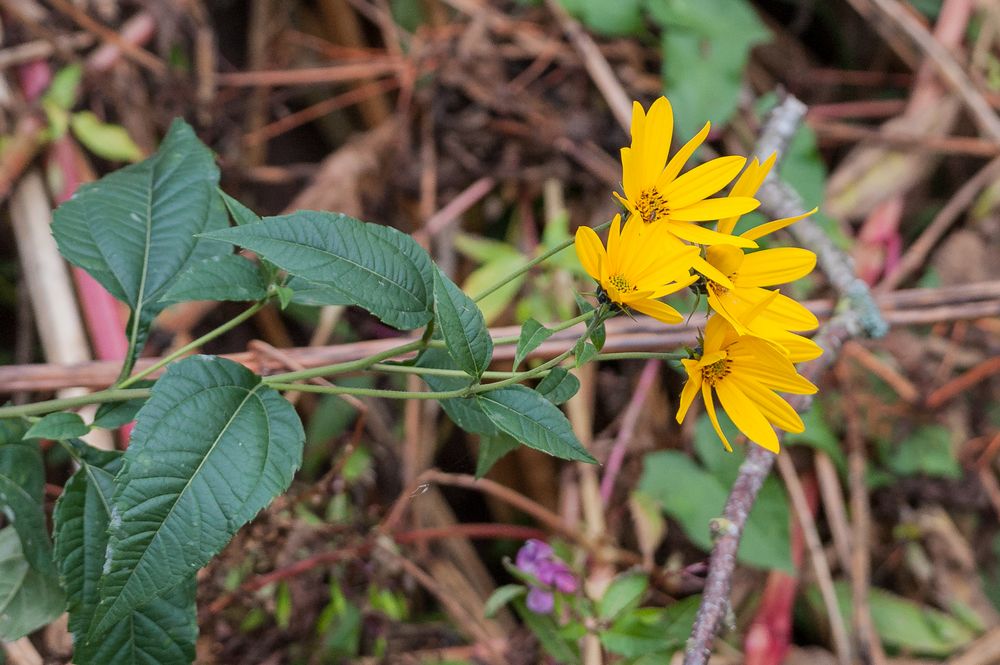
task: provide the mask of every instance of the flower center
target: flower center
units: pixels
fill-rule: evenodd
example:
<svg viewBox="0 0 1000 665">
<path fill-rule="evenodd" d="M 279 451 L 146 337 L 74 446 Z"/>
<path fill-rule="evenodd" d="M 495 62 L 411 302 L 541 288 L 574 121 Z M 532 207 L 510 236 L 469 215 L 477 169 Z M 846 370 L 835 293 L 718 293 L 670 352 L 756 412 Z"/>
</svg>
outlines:
<svg viewBox="0 0 1000 665">
<path fill-rule="evenodd" d="M 707 284 L 707 288 L 718 297 L 720 297 L 729 291 L 729 289 L 722 285 L 716 282 L 710 280 L 706 280 Z"/>
<path fill-rule="evenodd" d="M 664 198 L 655 187 L 642 191 L 636 204 L 636 208 L 639 215 L 644 222 L 649 223 L 653 222 L 662 217 L 666 217 L 670 211 L 669 207 L 665 198 Z"/>
<path fill-rule="evenodd" d="M 635 286 L 630 284 L 623 274 L 619 273 L 614 275 L 609 276 L 608 281 L 612 285 L 621 293 L 627 293 L 636 290 Z"/>
<path fill-rule="evenodd" d="M 703 380 L 713 387 L 720 381 L 728 375 L 731 371 L 732 359 L 724 358 L 716 362 L 701 369 Z"/>
</svg>

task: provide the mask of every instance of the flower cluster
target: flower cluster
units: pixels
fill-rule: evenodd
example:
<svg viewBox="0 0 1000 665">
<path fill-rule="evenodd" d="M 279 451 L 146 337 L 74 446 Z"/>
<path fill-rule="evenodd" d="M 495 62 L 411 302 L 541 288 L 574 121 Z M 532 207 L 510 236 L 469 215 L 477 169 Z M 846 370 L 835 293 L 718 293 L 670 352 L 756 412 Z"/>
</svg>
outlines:
<svg viewBox="0 0 1000 665">
<path fill-rule="evenodd" d="M 516 567 L 523 572 L 532 577 L 544 586 L 531 586 L 526 599 L 526 605 L 533 612 L 540 614 L 550 614 L 554 608 L 555 599 L 554 592 L 573 593 L 577 590 L 577 580 L 566 564 L 555 556 L 550 545 L 536 539 L 529 539 L 520 549 L 516 557 Z"/>
<path fill-rule="evenodd" d="M 755 196 L 774 164 L 774 155 L 762 162 L 738 156 L 721 156 L 684 172 L 686 163 L 709 134 L 709 124 L 670 157 L 674 118 L 669 101 L 661 96 L 646 112 L 638 102 L 633 105 L 631 145 L 621 150 L 623 192 L 613 194 L 628 209 L 627 221 L 617 215 L 611 223 L 605 247 L 592 228 L 581 227 L 576 234 L 576 251 L 585 271 L 599 284 L 598 299 L 624 312 L 637 311 L 669 324 L 680 323 L 682 315 L 660 299 L 689 286 L 706 295 L 711 312 L 700 345 L 691 358 L 682 361 L 688 375 L 676 417 L 681 423 L 699 392 L 714 427 L 727 449 L 732 449 L 718 422 L 715 397 L 738 428 L 752 441 L 777 453 L 779 444 L 773 427 L 801 433 L 804 423 L 779 393 L 811 394 L 817 388 L 797 372 L 794 363 L 817 358 L 823 350 L 801 333 L 816 329 L 818 320 L 807 308 L 772 287 L 799 279 L 813 270 L 816 254 L 801 248 L 758 249 L 757 240 L 816 212 L 767 222 L 736 234 L 736 228 L 741 216 L 759 207 Z M 728 195 L 716 196 L 730 185 Z M 705 226 L 715 221 L 714 230 Z"/>
</svg>

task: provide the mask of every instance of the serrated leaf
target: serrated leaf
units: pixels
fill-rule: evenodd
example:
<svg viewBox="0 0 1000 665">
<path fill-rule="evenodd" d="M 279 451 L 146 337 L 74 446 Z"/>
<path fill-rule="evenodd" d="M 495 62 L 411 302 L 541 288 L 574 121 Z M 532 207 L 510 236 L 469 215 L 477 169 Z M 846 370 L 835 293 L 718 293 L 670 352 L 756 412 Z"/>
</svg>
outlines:
<svg viewBox="0 0 1000 665">
<path fill-rule="evenodd" d="M 553 334 L 553 332 L 531 317 L 522 326 L 514 357 L 513 370 L 516 371 L 517 367 L 528 355 Z"/>
<path fill-rule="evenodd" d="M 195 581 L 193 575 L 174 589 L 138 608 L 104 634 L 88 642 L 86 638 L 98 600 L 98 584 L 104 564 L 111 502 L 114 489 L 113 476 L 122 466 L 122 454 L 91 450 L 88 459 L 67 483 L 54 511 L 56 543 L 55 552 L 68 602 L 69 628 L 75 639 L 74 662 L 80 665 L 188 665 L 193 659 L 197 628 L 195 605 Z"/>
<path fill-rule="evenodd" d="M 55 575 L 46 575 L 33 568 L 24 557 L 19 536 L 12 527 L 0 529 L 0 641 L 14 641 L 55 620 L 63 611 L 65 599 Z"/>
<path fill-rule="evenodd" d="M 74 134 L 87 149 L 100 157 L 113 161 L 123 161 L 134 162 L 143 158 L 143 152 L 130 137 L 126 129 L 120 125 L 102 122 L 93 112 L 83 111 L 71 115 L 69 121 L 70 127 Z"/>
<path fill-rule="evenodd" d="M 225 227 L 227 223 L 224 206 L 216 191 L 219 174 L 212 155 L 183 121 L 177 120 L 172 125 L 158 152 L 150 158 L 112 173 L 95 182 L 81 186 L 73 197 L 55 211 L 52 231 L 63 257 L 87 272 L 132 310 L 127 332 L 130 348 L 122 374 L 127 374 L 144 343 L 153 319 L 167 305 L 160 300 L 177 276 L 189 266 L 209 256 L 231 253 L 230 246 L 195 237 L 199 233 Z"/>
<path fill-rule="evenodd" d="M 239 201 L 220 189 L 218 191 L 232 219 L 239 225 L 244 225 L 256 223 L 262 221 L 261 217 Z"/>
<path fill-rule="evenodd" d="M 493 342 L 481 311 L 473 301 L 464 292 L 439 270 L 434 270 L 434 310 L 437 326 L 445 342 L 448 352 L 459 368 L 476 379 L 480 378 L 492 359 Z"/>
<path fill-rule="evenodd" d="M 101 601 L 90 634 L 102 634 L 132 611 L 185 580 L 221 550 L 237 530 L 288 486 L 301 461 L 304 432 L 293 407 L 244 366 L 218 357 L 194 356 L 172 364 L 157 382 L 146 405 L 140 411 L 123 467 L 116 477 L 105 571 L 100 587 Z"/>
<path fill-rule="evenodd" d="M 425 251 L 410 237 L 390 227 L 365 223 L 343 214 L 311 211 L 300 211 L 286 216 L 265 218 L 262 222 L 215 231 L 205 236 L 245 247 L 290 273 L 343 294 L 350 303 L 364 308 L 387 324 L 407 331 L 424 325 L 432 318 L 433 265 Z"/>
<path fill-rule="evenodd" d="M 485 617 L 492 618 L 503 607 L 515 599 L 525 594 L 527 590 L 524 586 L 520 585 L 511 584 L 502 586 L 496 589 L 484 603 L 483 612 Z"/>
<path fill-rule="evenodd" d="M 465 431 L 486 436 L 496 436 L 500 432 L 482 409 L 478 401 L 473 397 L 438 400 L 442 407 L 451 420 Z M 423 353 L 417 363 L 418 367 L 445 369 L 458 369 L 451 357 L 445 350 L 432 348 Z M 471 379 L 426 375 L 422 375 L 423 379 L 433 391 L 439 392 L 456 390 L 467 387 L 471 384 Z"/>
<path fill-rule="evenodd" d="M 499 433 L 493 436 L 482 436 L 480 440 L 475 476 L 482 479 L 500 459 L 517 448 L 521 444 L 517 440 L 504 433 Z"/>
<path fill-rule="evenodd" d="M 554 367 L 536 387 L 536 391 L 555 405 L 559 405 L 567 401 L 574 396 L 581 386 L 578 378 L 563 367 Z"/>
<path fill-rule="evenodd" d="M 26 438 L 34 438 L 56 440 L 64 440 L 84 436 L 89 432 L 89 428 L 80 416 L 75 413 L 65 412 L 55 412 L 47 415 L 37 422 L 33 424 L 26 434 Z"/>
<path fill-rule="evenodd" d="M 285 284 L 290 294 L 290 302 L 311 306 L 336 306 L 353 304 L 352 299 L 338 289 L 315 283 L 296 276 L 291 276 Z"/>
<path fill-rule="evenodd" d="M 575 436 L 569 422 L 559 409 L 535 391 L 523 386 L 515 385 L 479 394 L 476 398 L 483 411 L 497 428 L 525 445 L 564 459 L 597 463 L 586 450 Z"/>
<path fill-rule="evenodd" d="M 0 512 L 7 520 L 20 539 L 19 551 L 34 570 L 44 575 L 52 576 L 54 571 L 43 500 L 44 467 L 40 451 L 34 443 L 10 443 L 0 445 Z"/>
<path fill-rule="evenodd" d="M 598 617 L 605 620 L 613 620 L 627 610 L 633 609 L 639 605 L 649 586 L 648 576 L 640 573 L 631 572 L 618 575 L 610 584 L 597 604 Z"/>
<path fill-rule="evenodd" d="M 267 295 L 267 281 L 257 266 L 251 261 L 238 254 L 210 257 L 192 265 L 178 277 L 163 297 L 161 302 L 172 303 L 198 300 L 221 301 L 262 301 Z"/>
</svg>

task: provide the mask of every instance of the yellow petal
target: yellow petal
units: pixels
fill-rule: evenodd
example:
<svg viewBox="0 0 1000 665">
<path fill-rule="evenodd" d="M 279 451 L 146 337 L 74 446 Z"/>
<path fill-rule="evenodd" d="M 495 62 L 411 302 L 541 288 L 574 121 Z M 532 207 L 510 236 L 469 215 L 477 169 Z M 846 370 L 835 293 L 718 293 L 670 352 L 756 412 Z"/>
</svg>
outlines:
<svg viewBox="0 0 1000 665">
<path fill-rule="evenodd" d="M 816 265 L 816 254 L 808 250 L 794 247 L 777 248 L 761 250 L 747 255 L 740 270 L 738 283 L 742 286 L 753 287 L 773 286 L 794 281 L 810 273 Z"/>
<path fill-rule="evenodd" d="M 785 329 L 795 331 L 801 331 L 812 330 L 818 327 L 818 320 L 814 314 L 798 302 L 780 293 L 759 315 L 762 321 L 772 322 Z M 750 302 L 759 302 L 760 299 L 768 297 L 771 292 L 757 287 L 749 288 L 737 287 L 738 294 Z"/>
<path fill-rule="evenodd" d="M 688 374 L 688 379 L 683 387 L 679 402 L 678 410 L 676 414 L 676 422 L 682 423 L 695 397 L 698 393 L 702 384 L 702 379 L 701 372 L 694 368 L 695 361 L 683 359 L 680 361 L 683 363 Z"/>
<path fill-rule="evenodd" d="M 699 279 L 697 275 L 688 275 L 686 278 L 680 279 L 674 282 L 665 284 L 656 290 L 652 296 L 654 298 L 661 298 L 686 288 Z"/>
<path fill-rule="evenodd" d="M 662 192 L 677 176 L 681 171 L 686 163 L 697 149 L 704 141 L 707 137 L 710 130 L 710 123 L 706 122 L 701 131 L 684 145 L 670 160 L 657 179 L 656 184 L 657 189 Z"/>
<path fill-rule="evenodd" d="M 643 151 L 640 166 L 642 174 L 643 187 L 653 185 L 665 166 L 671 145 L 673 124 L 673 118 L 671 106 L 666 97 L 659 97 L 651 106 L 646 116 L 642 141 Z M 633 145 L 638 138 L 633 130 Z"/>
<path fill-rule="evenodd" d="M 683 207 L 675 207 L 673 200 L 668 200 L 671 210 L 667 218 L 678 221 L 705 221 L 714 220 L 727 215 L 741 215 L 756 209 L 759 205 L 759 200 L 748 197 L 736 197 L 730 196 L 700 200 Z M 728 235 L 727 231 L 720 231 Z"/>
<path fill-rule="evenodd" d="M 804 425 L 798 413 L 783 399 L 755 380 L 744 376 L 733 374 L 728 380 L 733 381 L 738 387 L 760 410 L 767 420 L 777 427 L 785 431 L 798 433 L 804 431 Z"/>
<path fill-rule="evenodd" d="M 744 261 L 744 253 L 741 249 L 728 245 L 720 245 L 709 246 L 706 251 L 706 260 L 724 274 L 728 276 L 737 272 L 740 268 Z"/>
<path fill-rule="evenodd" d="M 601 262 L 605 255 L 604 247 L 596 233 L 589 227 L 583 226 L 578 228 L 575 238 L 575 246 L 578 258 L 588 275 L 596 281 L 601 282 Z"/>
<path fill-rule="evenodd" d="M 757 405 L 746 396 L 733 381 L 724 379 L 716 383 L 715 388 L 722 406 L 736 426 L 742 432 L 752 441 L 775 453 L 779 452 L 779 443 L 774 430 Z"/>
<path fill-rule="evenodd" d="M 640 300 L 628 302 L 628 306 L 633 309 L 667 324 L 673 324 L 683 322 L 683 316 L 674 308 L 660 301 L 647 298 Z"/>
<path fill-rule="evenodd" d="M 708 367 L 726 358 L 727 356 L 727 352 L 723 350 L 708 352 L 704 353 L 698 361 L 697 366 L 699 369 Z"/>
<path fill-rule="evenodd" d="M 738 333 L 745 334 L 749 331 L 746 325 L 741 322 L 738 312 L 739 310 L 730 306 L 731 297 L 727 297 L 729 294 L 721 296 L 710 289 L 708 291 L 708 301 L 711 308 L 730 323 Z"/>
<path fill-rule="evenodd" d="M 668 220 L 659 223 L 668 225 L 672 233 L 678 237 L 688 241 L 704 245 L 725 244 L 748 248 L 755 248 L 757 244 L 737 236 L 723 234 L 704 228 L 693 223 L 681 222 L 676 222 Z"/>
<path fill-rule="evenodd" d="M 667 200 L 672 211 L 683 208 L 715 194 L 728 185 L 743 167 L 746 162 L 744 157 L 734 155 L 713 159 L 690 170 L 677 178 L 664 188 L 656 187 Z"/>
<path fill-rule="evenodd" d="M 755 157 L 736 181 L 730 192 L 730 196 L 754 196 L 773 166 L 776 159 L 776 152 L 772 154 L 763 164 Z M 719 232 L 731 234 L 742 213 L 732 213 L 732 216 L 719 219 L 717 228 Z"/>
<path fill-rule="evenodd" d="M 823 349 L 811 339 L 780 328 L 767 322 L 763 322 L 758 319 L 748 326 L 750 333 L 776 343 L 787 352 L 788 359 L 793 363 L 799 363 L 815 359 L 822 355 Z"/>
<path fill-rule="evenodd" d="M 711 389 L 707 383 L 702 383 L 702 394 L 707 412 L 714 429 L 724 445 L 727 451 L 732 452 L 732 447 L 722 430 L 718 420 L 712 395 Z"/>
<path fill-rule="evenodd" d="M 620 239 L 621 233 L 621 214 L 616 214 L 613 219 L 608 233 L 607 246 L 607 253 L 609 260 L 609 270 L 613 271 L 617 270 L 621 247 Z"/>
<path fill-rule="evenodd" d="M 709 280 L 723 286 L 728 289 L 732 289 L 733 285 L 729 278 L 705 260 L 699 256 L 694 256 L 692 262 L 692 268 L 704 276 Z"/>
<path fill-rule="evenodd" d="M 709 318 L 704 330 L 704 335 L 703 352 L 706 354 L 723 349 L 735 340 L 738 336 L 732 325 L 719 315 L 716 315 Z"/>
<path fill-rule="evenodd" d="M 638 215 L 635 206 L 631 201 L 635 199 L 631 199 L 627 198 L 620 195 L 616 192 L 612 192 L 612 194 L 619 202 L 623 206 L 628 210 L 630 214 L 629 218 L 638 217 Z M 627 190 L 625 190 L 627 195 Z M 624 183 L 624 177 L 623 180 Z"/>
<path fill-rule="evenodd" d="M 745 238 L 756 240 L 777 230 L 784 228 L 809 216 L 818 211 L 817 207 L 810 211 L 796 216 L 780 219 L 761 224 L 741 234 Z M 721 221 L 720 223 L 720 231 L 721 229 Z"/>
</svg>

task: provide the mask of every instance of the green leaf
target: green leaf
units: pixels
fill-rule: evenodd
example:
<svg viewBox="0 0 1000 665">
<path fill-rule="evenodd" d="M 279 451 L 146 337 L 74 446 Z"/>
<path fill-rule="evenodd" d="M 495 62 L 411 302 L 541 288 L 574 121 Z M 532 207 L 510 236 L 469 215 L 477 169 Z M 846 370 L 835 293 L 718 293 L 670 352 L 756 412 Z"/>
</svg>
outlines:
<svg viewBox="0 0 1000 665">
<path fill-rule="evenodd" d="M 744 69 L 751 47 L 768 39 L 769 33 L 746 0 L 677 0 L 669 2 L 653 2 L 648 5 L 651 17 L 664 27 L 661 43 L 665 91 L 674 108 L 675 135 L 686 140 L 695 134 L 707 120 L 717 123 L 726 122 L 736 108 Z M 705 85 L 705 81 L 712 81 L 712 85 Z"/>
<path fill-rule="evenodd" d="M 525 256 L 511 248 L 507 247 L 508 252 L 488 261 L 468 275 L 462 286 L 463 290 L 474 298 L 505 278 L 524 267 L 528 260 Z M 520 290 L 526 277 L 522 274 L 504 285 L 486 297 L 477 301 L 487 323 L 492 323 L 506 310 Z"/>
<path fill-rule="evenodd" d="M 574 349 L 575 363 L 575 367 L 579 367 L 584 365 L 591 360 L 598 354 L 598 350 L 595 345 L 585 338 L 581 338 L 577 343 Z"/>
<path fill-rule="evenodd" d="M 512 604 L 523 622 L 531 631 L 539 641 L 546 652 L 560 665 L 577 665 L 582 661 L 574 640 L 571 642 L 563 638 L 560 634 L 559 629 L 550 615 L 542 615 L 534 613 L 527 608 L 523 600 L 517 599 Z"/>
<path fill-rule="evenodd" d="M 606 330 L 604 321 L 591 332 L 590 338 L 597 352 L 603 348 L 606 341 Z M 574 293 L 574 297 L 581 314 L 584 314 L 595 310 L 595 307 L 588 302 L 578 293 Z"/>
<path fill-rule="evenodd" d="M 536 387 L 536 391 L 555 405 L 559 405 L 567 401 L 574 396 L 580 387 L 580 380 L 565 368 L 557 366 L 550 370 L 548 374 Z"/>
<path fill-rule="evenodd" d="M 84 436 L 89 432 L 89 428 L 80 416 L 74 413 L 64 412 L 58 412 L 47 415 L 33 425 L 26 434 L 26 438 L 34 438 L 56 440 L 64 440 Z"/>
<path fill-rule="evenodd" d="M 612 3 L 605 0 L 561 0 L 561 3 L 595 33 L 605 36 L 625 36 L 643 34 L 645 26 L 643 22 L 642 13 L 643 0 L 618 0 Z"/>
<path fill-rule="evenodd" d="M 293 407 L 242 365 L 218 357 L 194 356 L 172 364 L 157 382 L 146 405 L 140 411 L 123 467 L 116 477 L 108 549 L 94 631 L 102 633 L 137 608 L 178 585 L 221 550 L 237 530 L 288 486 L 301 461 L 304 432 Z"/>
<path fill-rule="evenodd" d="M 531 317 L 522 326 L 515 353 L 512 370 L 515 371 L 520 364 L 528 355 L 553 334 L 553 332 Z"/>
<path fill-rule="evenodd" d="M 82 111 L 71 115 L 69 121 L 71 130 L 84 146 L 99 157 L 113 161 L 124 161 L 133 162 L 141 160 L 143 156 L 143 152 L 130 137 L 126 129 L 120 125 L 102 122 L 95 114 L 89 111 Z"/>
<path fill-rule="evenodd" d="M 150 158 L 112 173 L 96 182 L 83 185 L 72 198 L 55 211 L 52 231 L 63 257 L 85 270 L 118 299 L 128 304 L 132 311 L 127 333 L 130 349 L 121 375 L 127 375 L 144 343 L 153 319 L 166 305 L 161 299 L 178 275 L 191 265 L 211 256 L 230 253 L 230 246 L 194 237 L 200 233 L 227 226 L 224 206 L 216 191 L 219 174 L 212 155 L 183 121 L 177 120 L 173 124 L 158 152 Z"/>
<path fill-rule="evenodd" d="M 337 306 L 354 304 L 351 298 L 338 289 L 311 282 L 296 276 L 291 276 L 286 283 L 286 287 L 291 290 L 290 302 L 310 306 Z"/>
<path fill-rule="evenodd" d="M 500 459 L 518 447 L 520 442 L 504 433 L 499 433 L 493 436 L 481 436 L 475 476 L 482 479 L 496 463 Z"/>
<path fill-rule="evenodd" d="M 641 573 L 629 572 L 617 576 L 607 588 L 597 605 L 598 616 L 604 620 L 613 620 L 623 613 L 638 607 L 649 586 L 648 576 Z"/>
<path fill-rule="evenodd" d="M 493 342 L 481 311 L 473 301 L 446 276 L 439 270 L 434 270 L 434 310 L 437 326 L 445 342 L 448 352 L 460 369 L 478 380 L 488 367 L 493 354 Z"/>
<path fill-rule="evenodd" d="M 262 301 L 267 295 L 267 281 L 259 268 L 251 261 L 238 254 L 230 254 L 208 258 L 190 266 L 185 272 L 180 275 L 162 298 L 162 302 L 172 303 L 198 300 L 221 301 Z"/>
<path fill-rule="evenodd" d="M 4 515 L 20 539 L 19 551 L 23 553 L 23 557 L 36 572 L 51 576 L 54 572 L 43 501 L 44 467 L 40 451 L 35 443 L 20 442 L 0 445 L 0 514 Z"/>
<path fill-rule="evenodd" d="M 232 219 L 240 226 L 261 222 L 261 217 L 236 199 L 220 189 L 218 191 Z"/>
<path fill-rule="evenodd" d="M 289 215 L 266 218 L 262 222 L 220 230 L 205 235 L 210 238 L 234 243 L 251 250 L 290 273 L 340 293 L 351 303 L 364 308 L 387 324 L 399 329 L 408 330 L 424 326 L 432 317 L 433 265 L 425 251 L 409 236 L 390 227 L 365 223 L 343 214 L 311 211 L 300 211 Z"/>
<path fill-rule="evenodd" d="M 138 412 L 145 403 L 148 398 L 136 398 L 121 402 L 111 402 L 99 405 L 92 426 L 105 429 L 114 429 L 134 420 Z M 131 387 L 136 388 L 144 388 L 151 387 L 154 382 L 150 381 L 139 381 Z"/>
<path fill-rule="evenodd" d="M 83 665 L 187 665 L 194 659 L 194 645 L 197 635 L 195 600 L 196 581 L 193 575 L 176 587 L 136 609 L 107 632 L 87 641 L 87 636 L 98 600 L 98 585 L 102 572 L 108 539 L 107 530 L 111 515 L 110 506 L 114 489 L 113 476 L 122 466 L 122 454 L 90 449 L 83 464 L 67 483 L 55 509 L 56 541 L 55 551 L 63 584 L 67 593 L 70 629 L 75 639 L 74 662 Z"/>
<path fill-rule="evenodd" d="M 75 105 L 79 88 L 83 73 L 83 67 L 77 63 L 60 69 L 54 76 L 42 99 L 43 103 L 48 103 L 67 112 Z"/>
<path fill-rule="evenodd" d="M 564 459 L 597 463 L 586 450 L 575 436 L 568 420 L 558 408 L 535 391 L 524 386 L 517 385 L 479 394 L 476 398 L 483 411 L 497 428 L 530 447 Z"/>
<path fill-rule="evenodd" d="M 885 460 L 886 464 L 891 471 L 900 476 L 923 475 L 956 479 L 962 477 L 962 471 L 954 453 L 951 430 L 939 425 L 922 426 L 898 443 L 885 442 L 881 446 L 886 449 Z"/>
<path fill-rule="evenodd" d="M 53 621 L 63 612 L 65 600 L 63 593 L 55 576 L 42 574 L 32 567 L 24 557 L 19 536 L 12 527 L 0 529 L 0 641 L 14 641 Z"/>
<path fill-rule="evenodd" d="M 608 651 L 627 658 L 636 658 L 653 654 L 660 656 L 655 662 L 667 662 L 672 654 L 683 647 L 687 639 L 700 603 L 700 596 L 692 596 L 663 608 L 643 608 L 623 615 L 610 627 L 600 634 L 601 643 Z"/>
<path fill-rule="evenodd" d="M 716 440 L 713 448 L 720 450 L 718 461 L 708 460 L 705 467 L 697 465 L 688 456 L 676 451 L 668 451 L 646 455 L 645 466 L 639 485 L 639 490 L 658 500 L 667 514 L 677 520 L 690 540 L 703 550 L 711 550 L 712 542 L 709 526 L 710 521 L 722 515 L 725 502 L 741 459 L 736 453 L 726 453 Z M 748 519 L 738 553 L 739 560 L 748 565 L 792 572 L 793 568 L 790 551 L 789 510 L 787 499 L 781 487 L 773 478 L 769 478 L 762 488 Z M 711 450 L 707 444 L 702 444 L 706 450 Z"/>
<path fill-rule="evenodd" d="M 821 400 L 815 399 L 808 410 L 800 414 L 805 428 L 803 432 L 799 433 L 788 432 L 783 439 L 783 445 L 807 445 L 827 454 L 842 473 L 846 473 L 846 461 L 839 437 L 834 432 L 828 423 Z"/>
<path fill-rule="evenodd" d="M 475 397 L 438 400 L 442 407 L 451 420 L 465 431 L 486 436 L 496 436 L 500 432 L 483 410 Z M 444 349 L 429 349 L 420 356 L 416 366 L 443 369 L 458 369 L 449 354 Z M 439 392 L 456 390 L 467 387 L 471 384 L 471 379 L 424 375 L 423 379 L 433 391 Z"/>
<path fill-rule="evenodd" d="M 499 610 L 513 600 L 526 594 L 527 590 L 523 585 L 510 584 L 502 586 L 496 589 L 485 602 L 483 612 L 485 617 L 490 618 L 496 615 Z"/>
<path fill-rule="evenodd" d="M 938 610 L 913 602 L 881 589 L 873 588 L 869 592 L 870 611 L 875 629 L 885 646 L 903 651 L 914 656 L 925 656 L 945 658 L 954 655 L 975 638 L 975 633 L 954 617 Z M 849 625 L 851 620 L 853 604 L 850 586 L 846 583 L 837 581 L 834 585 L 841 613 Z M 813 612 L 825 614 L 825 608 L 817 588 L 811 587 L 805 593 Z"/>
</svg>

